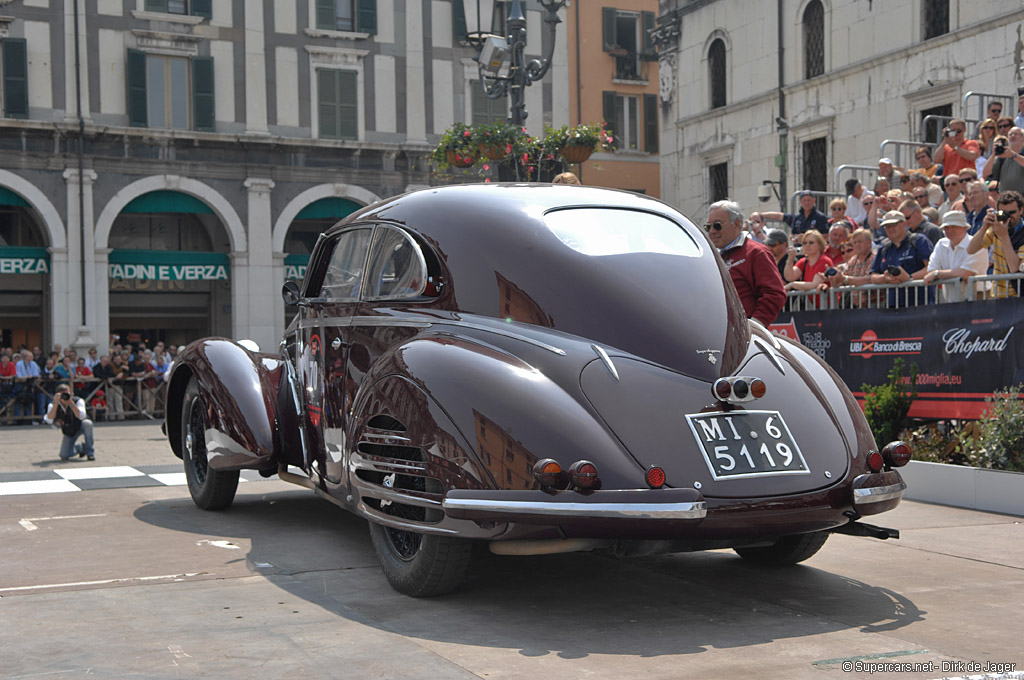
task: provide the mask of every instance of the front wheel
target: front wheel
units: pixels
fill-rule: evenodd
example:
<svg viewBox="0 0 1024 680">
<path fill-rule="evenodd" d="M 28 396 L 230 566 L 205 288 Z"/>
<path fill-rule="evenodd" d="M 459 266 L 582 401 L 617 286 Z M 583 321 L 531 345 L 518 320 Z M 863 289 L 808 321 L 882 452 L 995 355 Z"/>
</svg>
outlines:
<svg viewBox="0 0 1024 680">
<path fill-rule="evenodd" d="M 737 548 L 733 549 L 744 559 L 761 565 L 789 565 L 799 563 L 813 556 L 824 544 L 829 536 L 829 532 L 825 531 L 815 532 L 781 537 L 773 545 L 761 547 Z"/>
<path fill-rule="evenodd" d="M 205 435 L 206 425 L 205 408 L 201 398 L 196 380 L 192 376 L 187 387 L 182 405 L 181 421 L 184 465 L 187 483 L 193 501 L 200 508 L 206 510 L 223 510 L 230 506 L 236 493 L 239 477 L 239 471 L 220 471 L 209 468 Z"/>
<path fill-rule="evenodd" d="M 414 597 L 427 597 L 441 595 L 451 591 L 458 586 L 468 566 L 472 545 L 470 540 L 412 532 L 386 526 L 370 521 L 370 532 L 374 548 L 383 572 L 390 585 L 399 592 Z"/>
</svg>

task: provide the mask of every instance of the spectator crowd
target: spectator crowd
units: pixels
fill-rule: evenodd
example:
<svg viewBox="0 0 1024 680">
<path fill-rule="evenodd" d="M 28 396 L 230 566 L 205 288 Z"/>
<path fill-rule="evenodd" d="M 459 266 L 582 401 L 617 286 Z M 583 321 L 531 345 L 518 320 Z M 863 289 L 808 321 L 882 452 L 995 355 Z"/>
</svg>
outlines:
<svg viewBox="0 0 1024 680">
<path fill-rule="evenodd" d="M 68 384 L 74 396 L 83 400 L 87 407 L 89 417 L 95 421 L 162 416 L 166 390 L 164 378 L 179 349 L 158 341 L 151 349 L 144 344 L 113 344 L 103 355 L 95 348 L 90 348 L 83 357 L 71 348 L 56 346 L 46 354 L 39 347 L 0 347 L 0 424 L 39 424 L 59 385 Z"/>
</svg>

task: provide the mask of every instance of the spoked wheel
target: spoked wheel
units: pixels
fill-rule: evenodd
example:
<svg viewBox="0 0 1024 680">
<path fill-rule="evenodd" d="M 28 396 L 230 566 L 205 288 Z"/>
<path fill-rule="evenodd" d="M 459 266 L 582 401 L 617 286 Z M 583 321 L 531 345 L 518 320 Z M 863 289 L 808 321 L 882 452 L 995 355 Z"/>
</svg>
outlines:
<svg viewBox="0 0 1024 680">
<path fill-rule="evenodd" d="M 414 597 L 426 597 L 444 594 L 456 588 L 461 580 L 469 563 L 472 544 L 469 540 L 426 534 L 386 526 L 370 521 L 370 532 L 375 551 L 384 574 L 390 585 L 399 592 Z M 393 503 L 381 508 L 386 512 L 401 518 L 423 521 L 425 514 L 424 508 Z"/>
<path fill-rule="evenodd" d="M 182 415 L 181 419 L 184 467 L 190 495 L 197 506 L 206 510 L 224 510 L 231 505 L 238 485 L 239 471 L 218 471 L 209 467 L 205 435 L 206 423 L 204 408 L 195 379 L 191 377 L 182 405 Z"/>
<path fill-rule="evenodd" d="M 799 563 L 813 556 L 824 544 L 829 536 L 829 532 L 824 531 L 786 536 L 780 538 L 773 545 L 761 547 L 738 548 L 734 549 L 741 557 L 754 563 L 765 565 L 789 565 Z"/>
</svg>

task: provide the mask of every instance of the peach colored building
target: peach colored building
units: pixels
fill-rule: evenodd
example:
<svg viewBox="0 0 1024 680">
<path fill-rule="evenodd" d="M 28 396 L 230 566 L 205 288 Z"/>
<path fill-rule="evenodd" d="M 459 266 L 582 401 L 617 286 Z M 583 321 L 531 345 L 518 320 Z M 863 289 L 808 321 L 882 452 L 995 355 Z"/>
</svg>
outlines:
<svg viewBox="0 0 1024 680">
<path fill-rule="evenodd" d="M 608 129 L 613 130 L 617 148 L 614 153 L 596 153 L 579 168 L 583 184 L 631 190 L 660 198 L 659 120 L 660 116 L 658 58 L 648 32 L 654 27 L 658 9 L 658 0 L 606 0 L 600 4 L 592 0 L 578 0 L 565 10 L 568 45 L 570 124 L 608 122 Z"/>
</svg>

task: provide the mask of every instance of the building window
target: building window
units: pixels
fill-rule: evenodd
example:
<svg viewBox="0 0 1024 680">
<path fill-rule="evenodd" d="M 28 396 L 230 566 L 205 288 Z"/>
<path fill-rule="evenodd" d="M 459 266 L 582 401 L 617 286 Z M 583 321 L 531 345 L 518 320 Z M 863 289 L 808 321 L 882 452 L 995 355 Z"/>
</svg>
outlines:
<svg viewBox="0 0 1024 680">
<path fill-rule="evenodd" d="M 188 58 L 149 54 L 135 50 L 128 50 L 126 72 L 129 119 L 131 126 L 176 129 L 214 130 L 213 60 L 209 57 L 198 57 Z"/>
<path fill-rule="evenodd" d="M 376 0 L 315 0 L 315 14 L 316 27 L 320 29 L 351 32 L 357 31 L 376 34 Z"/>
<path fill-rule="evenodd" d="M 800 189 L 823 192 L 827 191 L 828 182 L 827 137 L 820 137 L 802 143 L 802 177 L 803 181 Z M 819 209 L 824 208 L 822 204 L 823 199 L 819 198 Z"/>
<path fill-rule="evenodd" d="M 949 33 L 949 0 L 924 0 L 922 6 L 923 35 L 925 40 Z"/>
<path fill-rule="evenodd" d="M 920 110 L 921 121 L 922 141 L 932 144 L 936 144 L 940 141 L 942 130 L 953 116 L 952 109 L 952 104 L 947 104 L 926 109 Z"/>
<path fill-rule="evenodd" d="M 490 124 L 505 120 L 507 116 L 508 99 L 506 97 L 488 98 L 477 81 L 470 82 L 472 124 Z"/>
<path fill-rule="evenodd" d="M 709 174 L 710 202 L 725 200 L 729 197 L 728 175 L 728 163 L 726 162 L 709 166 Z"/>
<path fill-rule="evenodd" d="M 190 85 L 189 78 L 189 60 L 185 58 L 171 57 L 156 55 L 146 55 L 147 114 L 150 128 L 190 129 L 189 100 Z"/>
<path fill-rule="evenodd" d="M 212 15 L 212 0 L 145 0 L 145 8 L 147 11 L 173 14 L 201 16 L 209 19 Z"/>
<path fill-rule="evenodd" d="M 803 17 L 804 58 L 805 62 L 805 78 L 810 79 L 823 74 L 824 70 L 824 10 L 820 0 L 812 0 L 806 7 Z"/>
<path fill-rule="evenodd" d="M 635 96 L 627 96 L 614 94 L 613 113 L 610 122 L 606 114 L 606 121 L 613 130 L 613 135 L 615 142 L 614 146 L 619 149 L 640 149 L 639 130 L 640 123 L 639 116 L 639 98 Z"/>
<path fill-rule="evenodd" d="M 4 118 L 29 118 L 28 98 L 27 44 L 25 39 L 11 38 L 3 38 L 0 42 L 0 49 L 2 56 L 3 88 L 2 93 Z"/>
<path fill-rule="evenodd" d="M 326 69 L 317 69 L 319 137 L 331 139 L 358 139 L 357 99 L 357 73 L 353 71 L 346 71 Z"/>
<path fill-rule="evenodd" d="M 720 38 L 713 41 L 708 52 L 711 108 L 720 108 L 726 106 L 726 49 L 724 41 Z"/>
</svg>

